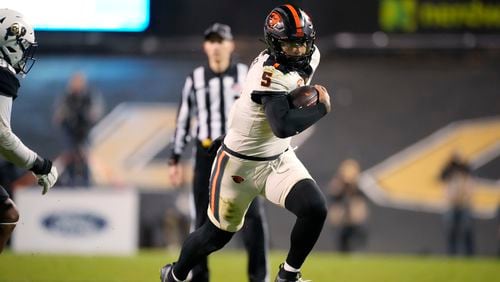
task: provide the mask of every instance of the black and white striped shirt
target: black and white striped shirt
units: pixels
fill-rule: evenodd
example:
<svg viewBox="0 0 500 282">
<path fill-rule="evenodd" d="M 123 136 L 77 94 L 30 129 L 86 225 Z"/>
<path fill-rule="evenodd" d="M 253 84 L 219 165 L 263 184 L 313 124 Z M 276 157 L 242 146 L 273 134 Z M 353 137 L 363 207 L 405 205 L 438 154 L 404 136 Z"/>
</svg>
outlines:
<svg viewBox="0 0 500 282">
<path fill-rule="evenodd" d="M 201 66 L 195 69 L 186 79 L 182 94 L 177 116 L 176 127 L 175 133 L 171 141 L 172 151 L 170 159 L 177 162 L 185 147 L 192 137 L 194 137 L 201 142 L 205 140 L 214 140 L 218 137 L 226 133 L 227 127 L 227 119 L 231 107 L 236 99 L 240 96 L 241 88 L 247 73 L 248 68 L 245 64 L 237 63 L 231 65 L 225 72 L 219 74 L 215 73 L 207 66 Z M 194 118 L 195 124 L 195 130 L 191 130 L 191 119 Z"/>
</svg>

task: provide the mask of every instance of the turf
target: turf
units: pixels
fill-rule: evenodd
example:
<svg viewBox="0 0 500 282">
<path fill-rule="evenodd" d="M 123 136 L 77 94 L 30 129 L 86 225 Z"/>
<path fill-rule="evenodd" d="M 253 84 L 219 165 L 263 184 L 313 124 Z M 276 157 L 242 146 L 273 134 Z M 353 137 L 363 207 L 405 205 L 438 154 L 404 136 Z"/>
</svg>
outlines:
<svg viewBox="0 0 500 282">
<path fill-rule="evenodd" d="M 414 282 L 449 282 L 474 281 L 489 282 L 500 281 L 500 272 L 499 261 L 495 259 L 479 258 L 470 259 L 460 258 L 451 259 L 442 257 L 425 257 L 378 255 L 355 255 L 345 256 L 332 253 L 314 252 L 303 267 L 304 278 L 310 279 L 316 282 Z M 158 270 L 165 263 L 175 259 L 177 252 L 169 252 L 162 250 L 143 250 L 137 256 L 127 257 L 99 256 L 74 256 L 30 254 L 17 254 L 7 251 L 0 255 L 0 281 L 10 282 L 33 281 L 45 281 L 49 282 L 68 281 L 158 281 Z M 246 259 L 244 252 L 224 250 L 211 256 L 210 264 L 212 269 L 211 282 L 242 282 L 247 281 L 245 274 Z M 273 279 L 278 265 L 284 257 L 284 252 L 271 252 L 270 274 Z"/>
</svg>

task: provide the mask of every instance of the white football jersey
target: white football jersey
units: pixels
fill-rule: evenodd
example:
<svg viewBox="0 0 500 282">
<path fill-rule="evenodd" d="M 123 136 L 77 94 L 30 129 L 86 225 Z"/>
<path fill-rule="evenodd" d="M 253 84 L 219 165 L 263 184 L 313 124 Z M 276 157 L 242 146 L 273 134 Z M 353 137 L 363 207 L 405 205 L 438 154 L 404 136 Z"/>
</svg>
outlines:
<svg viewBox="0 0 500 282">
<path fill-rule="evenodd" d="M 284 73 L 275 66 L 265 64 L 270 55 L 263 52 L 255 59 L 250 68 L 243 86 L 242 94 L 232 107 L 229 118 L 228 124 L 229 128 L 224 142 L 227 147 L 232 150 L 247 156 L 266 157 L 277 155 L 283 153 L 290 145 L 291 137 L 287 138 L 277 138 L 272 131 L 269 123 L 265 114 L 263 105 L 257 103 L 251 100 L 251 95 L 253 91 L 262 91 L 289 92 L 298 87 L 309 84 L 320 60 L 320 54 L 318 48 L 316 47 L 311 59 L 312 74 L 306 81 L 295 71 Z"/>
</svg>

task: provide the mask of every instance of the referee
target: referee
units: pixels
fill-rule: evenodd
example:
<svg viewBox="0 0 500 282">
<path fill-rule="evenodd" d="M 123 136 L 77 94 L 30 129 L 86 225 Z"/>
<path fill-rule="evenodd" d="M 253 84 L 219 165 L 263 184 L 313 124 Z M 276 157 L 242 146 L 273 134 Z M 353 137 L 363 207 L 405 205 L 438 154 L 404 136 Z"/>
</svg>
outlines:
<svg viewBox="0 0 500 282">
<path fill-rule="evenodd" d="M 186 79 L 178 112 L 175 132 L 171 144 L 172 150 L 169 160 L 169 175 L 171 183 L 175 186 L 181 185 L 183 173 L 178 161 L 190 139 L 190 133 L 194 132 L 196 143 L 196 151 L 193 186 L 193 192 L 196 215 L 195 228 L 200 227 L 207 219 L 207 213 L 209 194 L 209 182 L 211 169 L 215 154 L 210 154 L 209 149 L 213 140 L 225 134 L 227 129 L 227 118 L 232 104 L 239 96 L 248 68 L 245 64 L 233 62 L 231 57 L 234 50 L 233 37 L 229 26 L 215 22 L 205 31 L 203 47 L 208 59 L 208 65 L 197 67 Z M 267 226 L 262 215 L 262 204 L 258 198 L 252 202 L 245 218 L 245 224 L 242 230 L 243 240 L 248 253 L 248 269 L 249 281 L 267 281 Z M 193 268 L 193 282 L 205 282 L 210 280 L 206 260 Z M 195 121 L 196 129 L 192 131 L 190 127 L 192 117 Z"/>
</svg>

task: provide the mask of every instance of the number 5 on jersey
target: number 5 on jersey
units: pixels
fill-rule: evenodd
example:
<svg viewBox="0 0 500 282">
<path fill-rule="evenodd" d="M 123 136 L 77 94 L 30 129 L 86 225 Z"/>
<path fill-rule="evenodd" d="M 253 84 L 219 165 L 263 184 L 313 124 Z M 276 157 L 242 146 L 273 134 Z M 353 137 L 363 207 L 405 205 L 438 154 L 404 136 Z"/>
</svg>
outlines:
<svg viewBox="0 0 500 282">
<path fill-rule="evenodd" d="M 269 87 L 271 84 L 271 78 L 273 73 L 271 72 L 264 71 L 262 75 L 261 86 Z"/>
</svg>

